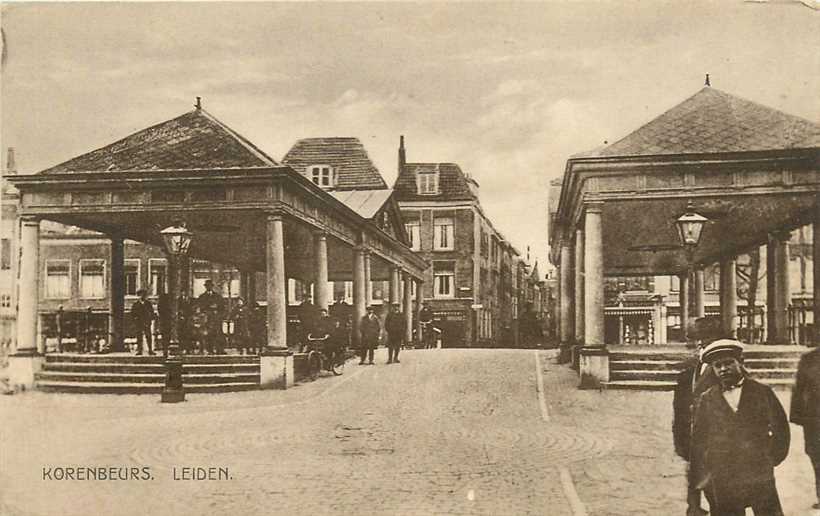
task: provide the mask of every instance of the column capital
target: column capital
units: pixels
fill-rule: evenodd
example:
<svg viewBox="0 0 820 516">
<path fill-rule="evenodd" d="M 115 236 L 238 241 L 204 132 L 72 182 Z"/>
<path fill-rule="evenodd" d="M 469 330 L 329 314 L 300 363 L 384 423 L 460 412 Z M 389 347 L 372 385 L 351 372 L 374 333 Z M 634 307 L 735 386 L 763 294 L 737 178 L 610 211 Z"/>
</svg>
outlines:
<svg viewBox="0 0 820 516">
<path fill-rule="evenodd" d="M 584 213 L 591 213 L 598 214 L 602 213 L 604 202 L 599 200 L 594 201 L 584 201 L 583 206 Z"/>
<path fill-rule="evenodd" d="M 791 231 L 787 230 L 780 230 L 774 231 L 769 233 L 769 239 L 774 241 L 783 242 L 788 242 L 791 237 Z"/>
<path fill-rule="evenodd" d="M 41 221 L 41 218 L 39 217 L 28 215 L 24 215 L 20 217 L 20 219 L 22 224 L 25 225 L 31 226 L 36 225 L 40 226 L 39 225 Z"/>
<path fill-rule="evenodd" d="M 281 211 L 277 210 L 275 211 L 265 211 L 266 220 L 269 222 L 278 221 L 282 222 L 284 215 Z"/>
<path fill-rule="evenodd" d="M 313 231 L 313 236 L 315 240 L 327 240 L 328 233 L 324 230 L 323 230 L 318 229 Z"/>
</svg>

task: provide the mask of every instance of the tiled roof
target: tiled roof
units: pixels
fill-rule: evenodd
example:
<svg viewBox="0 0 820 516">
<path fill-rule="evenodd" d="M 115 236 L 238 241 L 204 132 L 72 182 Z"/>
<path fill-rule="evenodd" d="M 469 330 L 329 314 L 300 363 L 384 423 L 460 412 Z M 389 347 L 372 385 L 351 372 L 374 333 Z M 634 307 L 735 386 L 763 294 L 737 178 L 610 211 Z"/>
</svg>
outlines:
<svg viewBox="0 0 820 516">
<path fill-rule="evenodd" d="M 397 178 L 394 188 L 397 200 L 401 201 L 434 199 L 439 200 L 472 200 L 474 197 L 470 189 L 466 176 L 457 164 L 449 163 L 406 163 L 402 170 Z M 435 195 L 425 194 L 420 195 L 417 190 L 416 177 L 417 173 L 435 173 L 439 173 L 439 194 Z"/>
<path fill-rule="evenodd" d="M 352 190 L 336 191 L 330 192 L 334 197 L 346 205 L 362 217 L 368 219 L 372 219 L 392 195 L 393 191 L 389 189 L 381 189 L 377 190 Z"/>
<path fill-rule="evenodd" d="M 812 148 L 820 147 L 820 125 L 729 94 L 710 87 L 705 87 L 694 95 L 610 146 L 574 157 L 603 156 L 623 156 L 704 153 L 737 152 L 785 149 Z"/>
<path fill-rule="evenodd" d="M 307 167 L 314 165 L 330 165 L 334 169 L 337 179 L 336 189 L 340 190 L 361 189 L 388 189 L 387 185 L 376 167 L 370 159 L 362 143 L 356 137 L 327 137 L 325 138 L 308 138 L 300 140 L 291 148 L 282 160 L 283 164 L 289 166 L 303 175 L 307 175 Z"/>
<path fill-rule="evenodd" d="M 40 172 L 46 174 L 91 171 L 165 170 L 180 169 L 218 169 L 243 167 L 276 166 L 276 162 L 244 138 L 200 108 L 170 120 L 147 128 L 111 144 Z"/>
</svg>

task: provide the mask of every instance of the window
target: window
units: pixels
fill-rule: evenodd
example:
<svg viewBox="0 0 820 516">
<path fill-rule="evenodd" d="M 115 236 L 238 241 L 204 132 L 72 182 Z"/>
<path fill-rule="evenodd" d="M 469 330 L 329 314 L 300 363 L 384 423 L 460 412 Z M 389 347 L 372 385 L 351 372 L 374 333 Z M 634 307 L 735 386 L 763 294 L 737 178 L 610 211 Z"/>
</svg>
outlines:
<svg viewBox="0 0 820 516">
<path fill-rule="evenodd" d="M 454 292 L 455 288 L 454 281 L 454 262 L 434 262 L 434 297 L 439 298 L 450 298 L 454 297 Z"/>
<path fill-rule="evenodd" d="M 105 297 L 105 261 L 98 259 L 88 259 L 79 261 L 80 285 L 80 297 L 87 299 L 100 299 Z"/>
<path fill-rule="evenodd" d="M 309 168 L 309 176 L 313 183 L 323 188 L 329 188 L 335 186 L 335 178 L 332 167 L 325 165 L 314 165 Z"/>
<path fill-rule="evenodd" d="M 46 260 L 45 298 L 54 299 L 65 299 L 71 297 L 70 276 L 71 261 L 67 260 Z"/>
<path fill-rule="evenodd" d="M 124 262 L 124 287 L 126 296 L 136 296 L 137 292 L 140 288 L 140 259 L 126 259 Z"/>
<path fill-rule="evenodd" d="M 0 269 L 7 270 L 11 268 L 11 240 L 7 238 L 4 238 L 0 240 L 1 247 L 0 252 Z"/>
<path fill-rule="evenodd" d="M 481 256 L 486 258 L 489 252 L 488 237 L 487 233 L 482 229 L 480 235 L 480 252 Z"/>
<path fill-rule="evenodd" d="M 420 222 L 417 220 L 413 221 L 410 221 L 405 224 L 405 229 L 409 240 L 410 248 L 415 251 L 419 251 L 421 249 L 420 226 Z"/>
<path fill-rule="evenodd" d="M 3 294 L 0 298 L 0 307 L 5 308 L 10 308 L 11 306 L 11 296 L 7 294 Z"/>
<path fill-rule="evenodd" d="M 163 293 L 167 292 L 167 263 L 165 259 L 161 259 L 153 258 L 149 260 L 150 292 L 151 296 L 158 296 Z"/>
<path fill-rule="evenodd" d="M 431 173 L 417 173 L 417 190 L 419 194 L 423 194 L 430 195 L 439 193 L 439 178 L 438 173 Z"/>
<path fill-rule="evenodd" d="M 434 221 L 434 250 L 450 250 L 454 249 L 454 223 L 452 218 L 436 218 Z"/>
</svg>

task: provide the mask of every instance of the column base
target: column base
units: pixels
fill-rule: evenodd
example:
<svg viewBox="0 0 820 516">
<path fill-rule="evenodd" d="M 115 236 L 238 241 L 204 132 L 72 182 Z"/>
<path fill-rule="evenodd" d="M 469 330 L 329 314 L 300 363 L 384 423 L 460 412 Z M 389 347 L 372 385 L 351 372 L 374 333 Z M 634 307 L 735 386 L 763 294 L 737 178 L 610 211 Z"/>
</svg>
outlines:
<svg viewBox="0 0 820 516">
<path fill-rule="evenodd" d="M 570 347 L 571 359 L 571 368 L 578 372 L 580 371 L 580 351 L 584 345 L 575 343 Z"/>
<path fill-rule="evenodd" d="M 45 360 L 44 356 L 34 351 L 23 351 L 8 356 L 9 387 L 16 391 L 24 391 L 28 389 L 33 389 L 35 384 L 35 374 L 40 371 Z"/>
<path fill-rule="evenodd" d="M 579 352 L 580 360 L 580 383 L 579 387 L 582 389 L 597 389 L 601 388 L 603 383 L 610 381 L 609 353 L 607 349 L 602 347 L 582 347 Z"/>
<path fill-rule="evenodd" d="M 294 373 L 293 354 L 288 348 L 265 348 L 260 355 L 260 388 L 265 389 L 286 389 L 294 385 Z"/>
<path fill-rule="evenodd" d="M 572 359 L 572 343 L 568 342 L 561 342 L 559 345 L 558 363 L 561 364 L 571 363 Z"/>
</svg>

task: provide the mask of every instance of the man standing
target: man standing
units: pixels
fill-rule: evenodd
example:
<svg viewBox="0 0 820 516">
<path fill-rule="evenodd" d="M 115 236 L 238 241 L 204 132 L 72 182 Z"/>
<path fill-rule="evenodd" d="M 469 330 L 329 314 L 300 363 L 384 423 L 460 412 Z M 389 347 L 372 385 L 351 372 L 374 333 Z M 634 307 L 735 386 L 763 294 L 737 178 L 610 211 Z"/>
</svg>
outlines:
<svg viewBox="0 0 820 516">
<path fill-rule="evenodd" d="M 425 304 L 422 304 L 419 313 L 419 320 L 422 330 L 421 341 L 425 349 L 433 347 L 433 328 L 432 324 L 433 320 L 433 314 Z"/>
<path fill-rule="evenodd" d="M 218 354 L 223 351 L 221 325 L 225 305 L 222 296 L 214 291 L 213 280 L 207 279 L 204 285 L 206 290 L 197 298 L 197 304 L 205 314 L 207 318 L 207 325 L 205 338 L 208 342 L 204 343 L 213 355 L 215 349 Z"/>
<path fill-rule="evenodd" d="M 362 319 L 360 325 L 360 335 L 361 357 L 359 365 L 364 365 L 367 359 L 369 365 L 373 365 L 374 351 L 378 344 L 381 330 L 381 325 L 373 306 L 368 306 L 366 315 Z"/>
<path fill-rule="evenodd" d="M 812 509 L 820 509 L 820 347 L 804 355 L 800 359 L 791 401 L 790 418 L 792 422 L 803 427 L 805 443 L 805 451 L 811 461 L 814 470 L 817 502 L 812 505 Z"/>
<path fill-rule="evenodd" d="M 405 331 L 405 319 L 403 315 L 399 310 L 399 303 L 391 303 L 390 310 L 385 319 L 385 327 L 387 334 L 388 360 L 386 364 L 396 363 L 400 363 L 398 358 Z"/>
<path fill-rule="evenodd" d="M 676 453 L 688 463 L 690 459 L 690 455 L 692 431 L 692 418 L 696 402 L 705 391 L 717 384 L 718 380 L 711 368 L 699 357 L 705 347 L 717 338 L 719 330 L 712 328 L 706 318 L 700 318 L 695 321 L 694 328 L 688 333 L 696 342 L 696 349 L 694 355 L 677 367 L 681 370 L 677 378 L 677 382 L 673 397 L 673 422 L 672 427 L 674 444 Z M 701 507 L 701 491 L 693 486 L 692 479 L 689 475 L 687 481 L 687 516 L 705 516 L 708 512 Z"/>
<path fill-rule="evenodd" d="M 152 340 L 151 323 L 156 317 L 152 304 L 147 298 L 147 293 L 145 289 L 140 289 L 136 292 L 139 298 L 131 307 L 131 315 L 137 329 L 137 335 L 136 333 L 138 348 L 137 355 L 143 355 L 143 338 L 147 345 L 149 355 L 155 355 L 152 346 Z"/>
<path fill-rule="evenodd" d="M 743 516 L 747 507 L 752 507 L 755 516 L 783 516 L 775 481 L 774 470 L 787 456 L 790 438 L 789 426 L 782 406 L 771 388 L 745 376 L 742 366 L 742 345 L 735 340 L 721 339 L 710 344 L 703 350 L 702 359 L 712 367 L 720 382 L 703 393 L 695 409 L 691 464 L 694 486 L 705 491 L 713 516 Z"/>
</svg>

